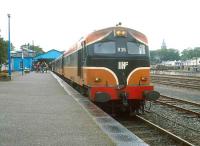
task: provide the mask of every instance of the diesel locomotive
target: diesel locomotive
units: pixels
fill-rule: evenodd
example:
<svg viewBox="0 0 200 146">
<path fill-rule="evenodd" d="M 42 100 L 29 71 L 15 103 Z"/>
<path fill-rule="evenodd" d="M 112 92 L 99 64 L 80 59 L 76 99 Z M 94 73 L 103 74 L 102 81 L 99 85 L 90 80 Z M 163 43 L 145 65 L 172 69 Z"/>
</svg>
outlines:
<svg viewBox="0 0 200 146">
<path fill-rule="evenodd" d="M 112 105 L 112 109 L 121 108 L 127 108 L 130 112 L 140 110 L 138 109 L 144 110 L 145 100 L 155 100 L 159 98 L 159 93 L 155 91 L 150 78 L 150 66 L 148 42 L 147 37 L 143 34 L 135 30 L 125 27 L 117 26 L 115 27 L 111 27 L 95 31 L 83 38 L 65 52 L 59 58 L 52 62 L 52 70 L 56 73 L 63 77 L 68 81 L 75 87 L 79 89 L 83 94 L 86 94 L 89 99 L 94 102 L 104 104 L 104 103 Z"/>
</svg>

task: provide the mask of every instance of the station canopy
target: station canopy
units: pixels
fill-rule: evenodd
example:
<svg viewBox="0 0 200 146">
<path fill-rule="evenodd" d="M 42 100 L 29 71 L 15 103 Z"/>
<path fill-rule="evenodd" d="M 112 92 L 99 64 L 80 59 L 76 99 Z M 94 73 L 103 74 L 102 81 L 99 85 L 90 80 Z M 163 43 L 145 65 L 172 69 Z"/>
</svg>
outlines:
<svg viewBox="0 0 200 146">
<path fill-rule="evenodd" d="M 34 62 L 42 61 L 51 62 L 53 60 L 54 60 L 60 56 L 63 52 L 58 51 L 58 50 L 53 49 L 49 51 L 39 55 L 35 57 L 34 56 L 34 60 L 33 58 Z"/>
</svg>

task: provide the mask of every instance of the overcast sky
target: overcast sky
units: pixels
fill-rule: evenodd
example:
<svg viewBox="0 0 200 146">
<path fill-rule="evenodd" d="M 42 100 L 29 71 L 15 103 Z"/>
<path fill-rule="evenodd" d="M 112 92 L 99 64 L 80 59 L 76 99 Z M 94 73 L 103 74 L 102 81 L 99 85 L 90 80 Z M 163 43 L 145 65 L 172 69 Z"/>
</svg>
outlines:
<svg viewBox="0 0 200 146">
<path fill-rule="evenodd" d="M 20 45 L 34 41 L 34 44 L 40 46 L 46 51 L 51 49 L 66 50 L 83 36 L 95 30 L 103 28 L 115 26 L 117 22 L 122 22 L 122 26 L 128 27 L 139 31 L 143 33 L 148 37 L 150 49 L 159 49 L 164 38 L 168 48 L 172 48 L 179 49 L 180 51 L 186 48 L 200 46 L 200 0 L 0 0 L 0 28 L 1 30 L 0 35 L 6 39 L 8 38 L 7 31 L 7 13 L 11 13 L 11 40 L 15 47 L 19 48 Z"/>
</svg>

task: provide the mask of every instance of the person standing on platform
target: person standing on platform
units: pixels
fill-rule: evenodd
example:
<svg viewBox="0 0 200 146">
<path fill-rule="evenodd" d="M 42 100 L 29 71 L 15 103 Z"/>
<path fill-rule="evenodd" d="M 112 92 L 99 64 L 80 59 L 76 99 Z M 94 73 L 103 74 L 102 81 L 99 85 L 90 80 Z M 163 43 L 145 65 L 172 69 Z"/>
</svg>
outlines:
<svg viewBox="0 0 200 146">
<path fill-rule="evenodd" d="M 44 60 L 41 64 L 41 71 L 42 73 L 46 72 L 47 74 L 47 70 L 48 66 Z"/>
<path fill-rule="evenodd" d="M 40 70 L 40 62 L 37 62 L 36 67 L 36 72 L 39 72 Z"/>
<path fill-rule="evenodd" d="M 48 73 L 47 72 L 48 66 L 46 62 L 44 60 L 43 64 L 44 68 L 44 72 Z"/>
</svg>

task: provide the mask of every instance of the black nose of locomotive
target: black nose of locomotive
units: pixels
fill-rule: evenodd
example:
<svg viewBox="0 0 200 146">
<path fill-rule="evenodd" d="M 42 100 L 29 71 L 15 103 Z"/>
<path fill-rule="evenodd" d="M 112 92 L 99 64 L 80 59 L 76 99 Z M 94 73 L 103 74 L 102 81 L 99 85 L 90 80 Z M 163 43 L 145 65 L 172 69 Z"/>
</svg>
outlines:
<svg viewBox="0 0 200 146">
<path fill-rule="evenodd" d="M 124 106 L 128 106 L 128 93 L 124 91 L 123 91 L 119 93 L 119 97 L 120 97 Z"/>
</svg>

